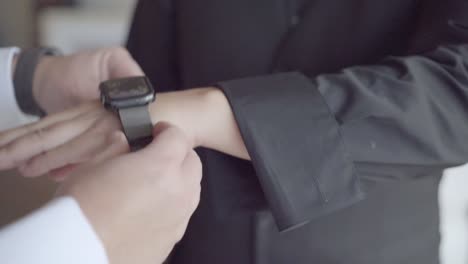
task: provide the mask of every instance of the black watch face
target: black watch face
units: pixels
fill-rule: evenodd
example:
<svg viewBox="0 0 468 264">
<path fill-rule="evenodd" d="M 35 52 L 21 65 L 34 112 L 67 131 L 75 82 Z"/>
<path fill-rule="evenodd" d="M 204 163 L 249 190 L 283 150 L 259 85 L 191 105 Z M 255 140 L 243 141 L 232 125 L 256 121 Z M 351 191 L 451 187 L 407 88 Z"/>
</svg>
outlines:
<svg viewBox="0 0 468 264">
<path fill-rule="evenodd" d="M 111 80 L 105 82 L 101 84 L 100 88 L 103 102 L 107 105 L 118 108 L 136 106 L 149 103 L 154 99 L 154 90 L 149 81 L 146 77 L 133 77 L 131 78 L 127 78 Z"/>
</svg>

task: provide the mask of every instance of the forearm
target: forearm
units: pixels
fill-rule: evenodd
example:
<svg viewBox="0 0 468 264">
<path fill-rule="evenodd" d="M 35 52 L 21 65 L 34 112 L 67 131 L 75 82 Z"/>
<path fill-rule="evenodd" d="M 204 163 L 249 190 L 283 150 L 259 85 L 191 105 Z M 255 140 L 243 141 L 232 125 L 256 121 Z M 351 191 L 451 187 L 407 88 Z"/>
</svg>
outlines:
<svg viewBox="0 0 468 264">
<path fill-rule="evenodd" d="M 182 128 L 191 138 L 195 147 L 203 147 L 211 149 L 244 159 L 250 159 L 231 109 L 227 100 L 222 91 L 214 87 L 189 90 L 178 92 L 158 94 L 155 102 L 150 107 L 151 116 L 154 124 L 161 121 L 168 121 Z"/>
</svg>

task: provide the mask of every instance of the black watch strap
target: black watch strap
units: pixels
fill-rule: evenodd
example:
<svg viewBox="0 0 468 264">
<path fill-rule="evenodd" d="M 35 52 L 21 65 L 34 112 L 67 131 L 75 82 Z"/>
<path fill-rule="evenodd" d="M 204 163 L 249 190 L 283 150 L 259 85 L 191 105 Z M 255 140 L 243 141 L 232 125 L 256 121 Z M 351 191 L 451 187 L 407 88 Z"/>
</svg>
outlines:
<svg viewBox="0 0 468 264">
<path fill-rule="evenodd" d="M 41 57 L 49 55 L 49 56 L 60 55 L 60 52 L 51 48 L 36 48 L 34 49 L 28 49 L 24 50 L 19 54 L 13 80 L 17 102 L 22 112 L 32 115 L 42 117 L 47 113 L 39 106 L 34 97 L 32 89 L 35 71 Z"/>
<path fill-rule="evenodd" d="M 127 139 L 130 145 L 131 151 L 136 151 L 143 148 L 149 144 L 153 140 L 152 131 L 153 130 L 152 121 L 148 109 L 148 105 L 141 106 L 127 108 L 123 108 L 118 110 L 121 122 Z"/>
</svg>

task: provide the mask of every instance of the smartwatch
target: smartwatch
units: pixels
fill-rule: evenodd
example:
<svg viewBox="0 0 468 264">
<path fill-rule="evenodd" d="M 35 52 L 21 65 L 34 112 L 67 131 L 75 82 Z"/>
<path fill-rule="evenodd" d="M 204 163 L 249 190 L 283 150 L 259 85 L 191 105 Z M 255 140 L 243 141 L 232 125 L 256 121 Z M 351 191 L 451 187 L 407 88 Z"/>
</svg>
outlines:
<svg viewBox="0 0 468 264">
<path fill-rule="evenodd" d="M 131 151 L 136 151 L 143 148 L 151 142 L 153 138 L 152 133 L 153 127 L 148 107 L 150 103 L 155 101 L 156 98 L 155 91 L 148 78 L 143 77 L 135 77 L 109 80 L 100 84 L 101 100 L 105 108 L 111 111 L 118 113 L 125 135 L 129 143 Z"/>
</svg>

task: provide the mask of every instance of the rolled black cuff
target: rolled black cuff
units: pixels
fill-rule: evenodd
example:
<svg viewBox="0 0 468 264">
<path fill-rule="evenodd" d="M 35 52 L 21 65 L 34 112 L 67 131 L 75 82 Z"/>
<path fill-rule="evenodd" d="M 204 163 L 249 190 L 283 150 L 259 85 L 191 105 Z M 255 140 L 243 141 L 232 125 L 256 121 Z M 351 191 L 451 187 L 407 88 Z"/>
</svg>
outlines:
<svg viewBox="0 0 468 264">
<path fill-rule="evenodd" d="M 354 166 L 348 155 L 341 137 L 339 125 L 313 82 L 302 74 L 292 72 L 223 82 L 218 84 L 229 100 L 257 174 L 267 200 L 280 230 L 285 231 L 306 223 L 315 218 L 346 207 L 362 199 L 364 196 L 360 188 L 359 181 L 354 171 Z"/>
</svg>

